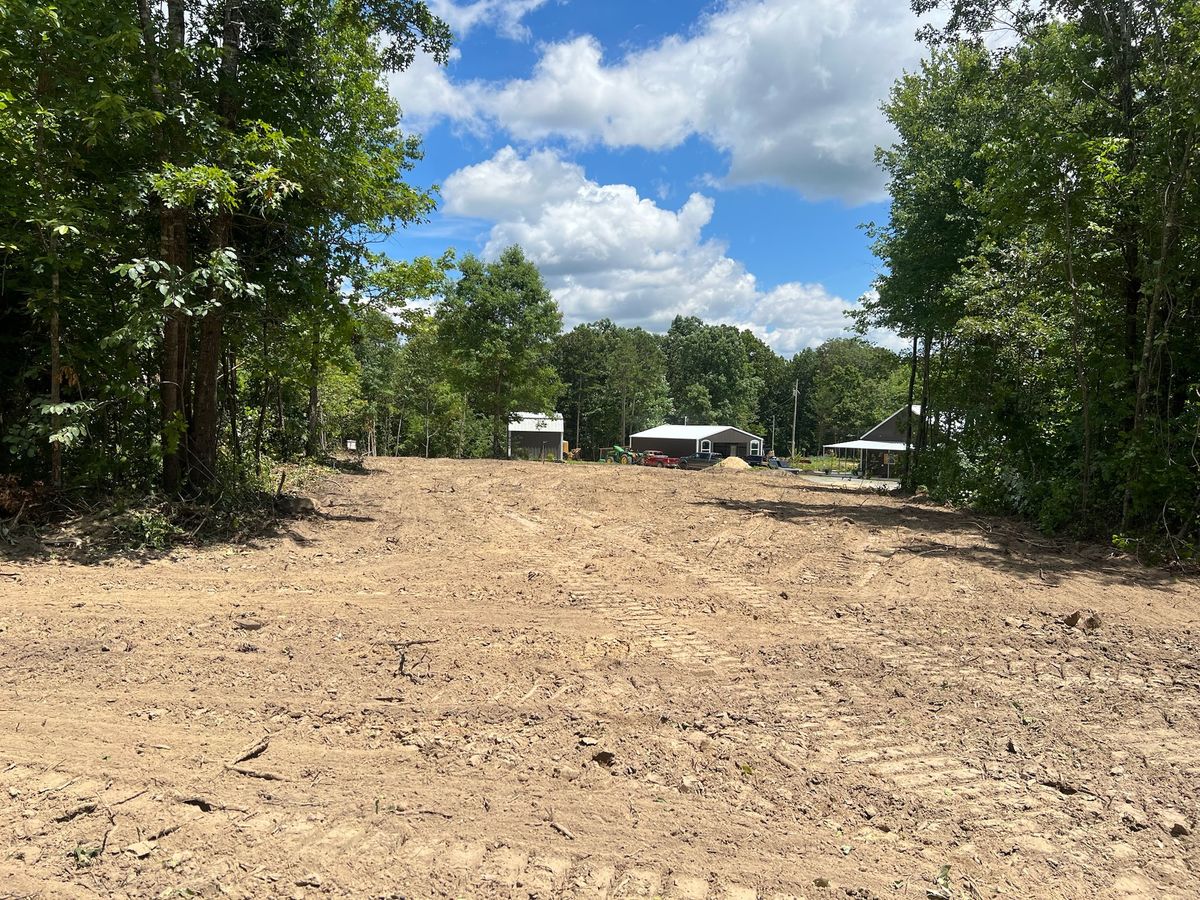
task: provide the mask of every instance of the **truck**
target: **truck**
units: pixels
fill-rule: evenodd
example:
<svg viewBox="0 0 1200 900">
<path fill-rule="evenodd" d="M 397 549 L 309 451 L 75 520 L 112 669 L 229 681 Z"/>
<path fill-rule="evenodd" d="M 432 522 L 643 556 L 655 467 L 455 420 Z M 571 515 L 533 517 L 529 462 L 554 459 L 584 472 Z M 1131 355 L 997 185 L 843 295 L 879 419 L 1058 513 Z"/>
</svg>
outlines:
<svg viewBox="0 0 1200 900">
<path fill-rule="evenodd" d="M 657 450 L 647 450 L 642 453 L 641 465 L 649 467 L 668 468 L 676 468 L 679 462 L 679 458 L 669 456 L 661 451 Z"/>
</svg>

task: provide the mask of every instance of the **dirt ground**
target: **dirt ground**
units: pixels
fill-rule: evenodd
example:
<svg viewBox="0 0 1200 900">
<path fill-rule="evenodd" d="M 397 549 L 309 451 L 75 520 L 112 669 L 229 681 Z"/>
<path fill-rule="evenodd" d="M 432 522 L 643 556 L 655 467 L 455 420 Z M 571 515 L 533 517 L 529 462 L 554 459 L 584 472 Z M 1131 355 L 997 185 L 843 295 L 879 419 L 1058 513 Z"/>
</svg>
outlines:
<svg viewBox="0 0 1200 900">
<path fill-rule="evenodd" d="M 527 463 L 376 460 L 364 475 L 340 474 L 315 495 L 319 511 L 253 546 L 215 546 L 148 562 L 117 559 L 91 566 L 31 558 L 0 563 L 0 896 L 43 897 L 856 897 L 1200 897 L 1200 591 L 1195 584 L 1073 549 L 1001 521 L 929 505 L 807 484 L 781 472 L 686 472 Z"/>
</svg>

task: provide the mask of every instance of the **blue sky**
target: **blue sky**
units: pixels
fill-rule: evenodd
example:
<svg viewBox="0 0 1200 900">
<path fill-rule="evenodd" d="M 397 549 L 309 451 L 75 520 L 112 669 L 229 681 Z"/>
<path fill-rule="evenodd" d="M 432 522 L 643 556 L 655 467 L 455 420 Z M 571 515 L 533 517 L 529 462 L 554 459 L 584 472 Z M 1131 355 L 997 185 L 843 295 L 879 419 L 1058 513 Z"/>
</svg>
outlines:
<svg viewBox="0 0 1200 900">
<path fill-rule="evenodd" d="M 918 25 L 903 0 L 731 0 L 709 3 L 612 0 L 432 0 L 430 5 L 451 24 L 457 37 L 453 61 L 442 70 L 425 58 L 390 83 L 409 128 L 423 134 L 426 156 L 412 176 L 419 183 L 443 185 L 444 202 L 432 222 L 399 234 L 388 249 L 400 256 L 440 253 L 447 246 L 488 256 L 515 241 L 539 264 L 570 325 L 607 315 L 619 322 L 663 331 L 680 312 L 750 328 L 786 354 L 843 332 L 846 312 L 869 287 L 878 268 L 860 224 L 887 218 L 886 195 L 872 153 L 892 135 L 878 108 L 893 81 L 921 55 L 913 36 Z"/>
</svg>

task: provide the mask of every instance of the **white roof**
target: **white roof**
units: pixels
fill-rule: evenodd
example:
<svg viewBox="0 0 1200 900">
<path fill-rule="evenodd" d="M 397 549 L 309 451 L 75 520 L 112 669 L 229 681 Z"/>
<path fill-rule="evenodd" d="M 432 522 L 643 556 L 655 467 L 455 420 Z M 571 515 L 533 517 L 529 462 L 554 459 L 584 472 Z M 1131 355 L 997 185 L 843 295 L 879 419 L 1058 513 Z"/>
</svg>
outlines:
<svg viewBox="0 0 1200 900">
<path fill-rule="evenodd" d="M 512 414 L 517 418 L 510 422 L 508 428 L 508 432 L 526 432 L 537 431 L 562 433 L 563 429 L 563 418 L 561 414 L 549 416 L 539 413 L 519 412 Z"/>
<path fill-rule="evenodd" d="M 662 425 L 633 434 L 631 438 L 674 440 L 703 440 L 721 432 L 733 430 L 757 440 L 759 436 L 731 426 L 723 425 Z"/>
<path fill-rule="evenodd" d="M 888 442 L 864 440 L 863 439 L 824 445 L 825 448 L 848 449 L 855 449 L 889 451 L 896 451 L 901 452 L 905 450 L 906 446 L 904 442 Z"/>
</svg>

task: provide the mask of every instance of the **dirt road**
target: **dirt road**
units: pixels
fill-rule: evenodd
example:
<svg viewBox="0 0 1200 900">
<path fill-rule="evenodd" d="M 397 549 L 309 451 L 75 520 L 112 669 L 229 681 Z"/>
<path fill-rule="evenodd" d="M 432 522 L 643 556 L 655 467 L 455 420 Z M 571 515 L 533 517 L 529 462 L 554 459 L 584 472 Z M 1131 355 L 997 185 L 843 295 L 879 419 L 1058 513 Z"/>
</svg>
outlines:
<svg viewBox="0 0 1200 900">
<path fill-rule="evenodd" d="M 0 749 L 0 896 L 460 897 L 1200 897 L 1200 634 L 1200 590 L 1120 562 L 1057 550 L 1047 538 L 967 513 L 805 484 L 779 473 L 654 471 L 620 467 L 379 459 L 366 475 L 340 475 L 316 496 L 321 514 L 292 523 L 256 546 L 206 548 L 143 564 L 120 559 L 96 567 L 25 560 L 0 563 Z"/>
</svg>

